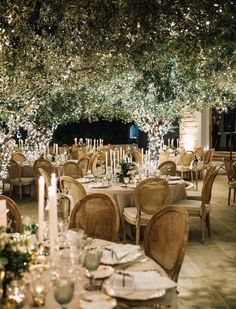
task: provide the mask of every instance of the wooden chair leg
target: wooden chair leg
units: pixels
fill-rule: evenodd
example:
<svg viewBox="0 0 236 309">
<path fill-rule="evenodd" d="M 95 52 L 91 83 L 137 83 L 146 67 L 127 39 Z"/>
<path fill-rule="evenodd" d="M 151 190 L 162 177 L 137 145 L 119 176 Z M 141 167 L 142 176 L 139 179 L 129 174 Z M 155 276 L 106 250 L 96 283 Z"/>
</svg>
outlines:
<svg viewBox="0 0 236 309">
<path fill-rule="evenodd" d="M 230 206 L 230 201 L 231 193 L 231 189 L 229 187 L 228 196 L 228 206 Z"/>
<path fill-rule="evenodd" d="M 123 243 L 126 243 L 127 242 L 126 235 L 126 223 L 124 219 L 123 230 Z"/>
<path fill-rule="evenodd" d="M 203 218 L 201 218 L 201 236 L 202 244 L 206 243 L 205 242 L 205 220 L 204 222 Z"/>
<path fill-rule="evenodd" d="M 140 224 L 137 224 L 136 227 L 136 245 L 139 245 L 140 239 Z"/>
<path fill-rule="evenodd" d="M 210 214 L 207 214 L 206 217 L 206 223 L 208 231 L 208 236 L 211 237 L 211 233 L 210 220 Z"/>
</svg>

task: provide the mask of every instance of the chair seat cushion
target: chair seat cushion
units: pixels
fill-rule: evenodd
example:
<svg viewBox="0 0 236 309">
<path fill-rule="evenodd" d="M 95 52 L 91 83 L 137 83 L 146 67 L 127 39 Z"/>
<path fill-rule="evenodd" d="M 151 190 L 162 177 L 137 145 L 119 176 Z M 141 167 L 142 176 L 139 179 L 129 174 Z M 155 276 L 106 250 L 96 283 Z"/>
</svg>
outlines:
<svg viewBox="0 0 236 309">
<path fill-rule="evenodd" d="M 186 191 L 187 195 L 187 199 L 194 200 L 196 200 L 201 201 L 202 195 L 201 197 L 201 192 L 195 191 Z"/>
<path fill-rule="evenodd" d="M 21 186 L 33 184 L 35 183 L 35 179 L 31 177 L 25 177 L 21 178 L 9 179 L 9 183 L 11 183 L 13 185 L 23 185 Z"/>
<path fill-rule="evenodd" d="M 126 218 L 131 221 L 136 221 L 137 213 L 137 208 L 135 207 L 126 207 L 123 212 L 124 218 Z M 149 215 L 142 212 L 141 215 L 141 225 L 145 224 L 146 225 L 152 217 L 154 215 Z"/>
<path fill-rule="evenodd" d="M 201 213 L 201 201 L 188 199 L 184 199 L 186 200 L 182 200 L 175 202 L 176 203 L 172 206 L 179 206 L 183 207 L 188 211 L 190 215 L 193 214 L 199 214 L 200 211 Z M 206 212 L 210 212 L 211 210 L 211 206 L 210 204 L 206 204 L 205 206 Z"/>
</svg>

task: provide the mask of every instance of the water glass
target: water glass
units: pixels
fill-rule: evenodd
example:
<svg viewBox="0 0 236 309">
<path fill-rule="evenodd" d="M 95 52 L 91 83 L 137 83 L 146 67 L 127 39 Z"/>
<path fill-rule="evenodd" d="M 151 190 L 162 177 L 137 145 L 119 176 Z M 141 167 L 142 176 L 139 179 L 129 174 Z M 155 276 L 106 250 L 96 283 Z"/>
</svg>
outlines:
<svg viewBox="0 0 236 309">
<path fill-rule="evenodd" d="M 62 278 L 60 275 L 58 279 L 54 281 L 54 297 L 56 301 L 60 304 L 62 309 L 66 309 L 66 305 L 71 301 L 74 295 L 75 284 L 73 280 L 71 280 L 71 278 L 64 276 Z"/>
<path fill-rule="evenodd" d="M 97 290 L 100 289 L 100 286 L 95 285 L 94 282 L 93 277 L 94 279 L 94 273 L 97 269 L 99 267 L 100 261 L 100 257 L 101 253 L 99 248 L 93 247 L 91 248 L 87 248 L 84 260 L 84 265 L 87 269 L 89 273 L 89 282 L 85 287 L 86 290 L 91 291 Z"/>
</svg>

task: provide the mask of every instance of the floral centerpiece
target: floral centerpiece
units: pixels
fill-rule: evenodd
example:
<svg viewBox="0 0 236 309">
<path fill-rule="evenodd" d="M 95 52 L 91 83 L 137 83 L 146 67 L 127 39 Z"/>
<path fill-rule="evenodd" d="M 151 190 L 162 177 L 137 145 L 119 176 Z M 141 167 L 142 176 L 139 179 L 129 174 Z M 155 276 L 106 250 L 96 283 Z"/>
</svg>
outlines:
<svg viewBox="0 0 236 309">
<path fill-rule="evenodd" d="M 3 281 L 5 285 L 9 284 L 13 280 L 22 278 L 24 272 L 28 271 L 29 267 L 29 263 L 31 259 L 31 253 L 28 248 L 28 241 L 21 237 L 15 238 L 10 234 L 3 232 L 0 235 L 0 270 L 4 271 L 4 279 Z"/>
<path fill-rule="evenodd" d="M 119 162 L 120 168 L 119 176 L 119 180 L 122 184 L 124 181 L 124 177 L 130 177 L 130 176 L 133 172 L 135 168 L 135 164 L 130 162 L 129 160 L 122 160 Z"/>
</svg>

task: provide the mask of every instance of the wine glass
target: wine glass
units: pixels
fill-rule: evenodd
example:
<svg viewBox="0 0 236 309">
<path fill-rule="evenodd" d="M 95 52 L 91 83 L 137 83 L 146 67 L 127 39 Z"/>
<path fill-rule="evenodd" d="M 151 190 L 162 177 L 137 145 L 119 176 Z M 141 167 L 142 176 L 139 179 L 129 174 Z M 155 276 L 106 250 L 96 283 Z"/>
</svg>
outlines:
<svg viewBox="0 0 236 309">
<path fill-rule="evenodd" d="M 94 276 L 94 271 L 96 271 L 100 263 L 100 251 L 99 249 L 95 247 L 90 247 L 92 248 L 87 248 L 84 260 L 84 265 L 87 269 L 89 273 L 89 282 L 85 287 L 86 290 L 91 291 L 97 290 L 101 287 L 96 285 L 95 285 L 93 280 Z"/>
<path fill-rule="evenodd" d="M 125 188 L 127 188 L 129 181 L 129 177 L 123 177 L 124 185 L 125 183 Z"/>
<path fill-rule="evenodd" d="M 54 297 L 56 301 L 60 304 L 62 309 L 66 309 L 66 305 L 72 300 L 74 294 L 74 290 L 75 284 L 73 280 L 71 280 L 71 278 L 64 276 L 59 276 L 54 282 Z"/>
</svg>

